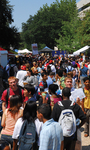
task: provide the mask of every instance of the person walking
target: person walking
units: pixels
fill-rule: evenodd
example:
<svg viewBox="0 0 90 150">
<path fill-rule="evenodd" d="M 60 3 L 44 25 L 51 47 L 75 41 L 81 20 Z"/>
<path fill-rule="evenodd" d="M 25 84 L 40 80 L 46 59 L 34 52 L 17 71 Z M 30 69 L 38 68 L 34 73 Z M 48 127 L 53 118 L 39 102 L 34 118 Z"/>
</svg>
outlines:
<svg viewBox="0 0 90 150">
<path fill-rule="evenodd" d="M 54 120 L 58 122 L 61 114 L 62 110 L 70 109 L 72 110 L 77 120 L 78 117 L 81 121 L 81 123 L 77 126 L 76 127 L 76 128 L 77 129 L 81 127 L 85 122 L 86 121 L 86 117 L 80 106 L 76 103 L 72 101 L 71 102 L 69 98 L 71 94 L 70 88 L 66 87 L 62 90 L 63 102 L 62 100 L 60 104 L 59 102 L 55 104 L 52 112 L 52 115 L 51 115 Z M 74 133 L 69 135 L 70 136 L 64 136 L 64 149 L 67 150 L 75 150 L 75 144 L 77 139 L 76 132 L 77 134 L 76 130 L 75 131 Z M 66 122 L 66 125 L 68 125 L 68 123 L 69 123 L 70 126 L 70 122 L 68 122 Z M 64 128 L 64 125 L 63 124 L 62 128 L 65 132 Z M 70 134 L 71 133 L 73 132 L 71 131 L 69 127 Z M 61 106 L 63 106 L 63 109 L 62 108 Z M 70 107 L 71 106 L 73 107 Z"/>
<path fill-rule="evenodd" d="M 42 105 L 38 107 L 37 111 L 37 115 L 38 119 L 44 123 L 42 129 L 40 133 L 40 145 L 39 150 L 63 150 L 63 135 L 61 127 L 59 123 L 55 122 L 52 118 L 50 119 L 51 114 L 51 110 L 49 105 L 47 104 L 42 104 Z"/>
</svg>

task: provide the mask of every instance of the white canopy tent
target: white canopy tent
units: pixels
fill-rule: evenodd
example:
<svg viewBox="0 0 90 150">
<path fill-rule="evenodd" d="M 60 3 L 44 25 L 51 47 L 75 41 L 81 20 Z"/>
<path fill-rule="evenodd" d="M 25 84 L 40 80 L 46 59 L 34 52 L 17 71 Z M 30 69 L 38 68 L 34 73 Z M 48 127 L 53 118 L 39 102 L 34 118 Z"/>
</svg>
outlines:
<svg viewBox="0 0 90 150">
<path fill-rule="evenodd" d="M 22 49 L 24 50 L 18 50 L 18 54 L 30 53 L 33 53 L 27 49 Z"/>
<path fill-rule="evenodd" d="M 84 47 L 74 52 L 73 51 L 73 55 L 76 55 L 74 56 L 79 55 L 81 54 L 79 53 L 82 53 L 89 49 L 90 47 L 90 45 L 89 47 L 88 45 Z"/>
</svg>

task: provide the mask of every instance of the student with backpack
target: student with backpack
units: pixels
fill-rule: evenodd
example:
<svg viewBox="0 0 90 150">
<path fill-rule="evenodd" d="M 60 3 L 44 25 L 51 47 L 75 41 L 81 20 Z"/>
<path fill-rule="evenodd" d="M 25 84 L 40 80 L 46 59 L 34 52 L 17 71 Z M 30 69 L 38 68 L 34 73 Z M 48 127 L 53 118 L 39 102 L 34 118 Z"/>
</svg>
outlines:
<svg viewBox="0 0 90 150">
<path fill-rule="evenodd" d="M 19 150 L 35 150 L 39 149 L 37 148 L 39 145 L 39 135 L 42 128 L 43 123 L 38 120 L 36 116 L 37 107 L 36 103 L 32 101 L 28 101 L 26 104 L 25 109 L 24 107 L 23 117 L 18 119 L 15 126 L 12 138 L 13 138 L 13 150 L 16 150 L 17 144 L 19 140 Z"/>
<path fill-rule="evenodd" d="M 9 144 L 10 144 L 12 148 L 13 142 L 12 136 L 13 134 L 15 124 L 18 119 L 18 118 L 22 117 L 23 113 L 23 109 L 21 108 L 22 104 L 20 101 L 20 96 L 16 95 L 12 95 L 14 96 L 11 96 L 10 101 L 10 107 L 5 110 L 2 117 L 2 121 L 1 124 L 3 128 L 1 132 L 1 140 L 4 140 L 5 144 L 5 145 L 9 146 Z"/>
<path fill-rule="evenodd" d="M 53 119 L 52 117 L 51 119 L 51 109 L 49 105 L 47 104 L 42 104 L 42 105 L 38 107 L 37 112 L 37 116 L 39 120 L 43 122 L 43 126 L 41 131 L 40 134 L 40 145 L 39 150 L 63 150 L 63 136 L 62 129 L 59 123 L 55 122 Z"/>
<path fill-rule="evenodd" d="M 55 104 L 53 109 L 52 116 L 55 121 L 59 122 L 61 126 L 63 131 L 64 141 L 64 149 L 67 150 L 75 150 L 75 145 L 77 138 L 77 129 L 81 127 L 85 122 L 86 121 L 86 117 L 81 108 L 78 104 L 73 101 L 70 101 L 69 98 L 71 94 L 70 88 L 66 87 L 62 90 L 63 101 L 59 102 Z M 76 120 L 78 117 L 81 121 L 81 122 L 77 127 L 76 124 Z"/>
<path fill-rule="evenodd" d="M 6 109 L 7 108 L 11 107 L 10 106 L 10 97 L 13 95 L 20 95 L 21 99 L 20 97 L 20 101 L 21 101 L 23 105 L 25 101 L 24 93 L 23 89 L 19 88 L 17 85 L 17 81 L 16 77 L 12 76 L 8 78 L 9 88 L 3 91 L 1 99 L 2 101 L 2 107 L 3 113 Z"/>
</svg>

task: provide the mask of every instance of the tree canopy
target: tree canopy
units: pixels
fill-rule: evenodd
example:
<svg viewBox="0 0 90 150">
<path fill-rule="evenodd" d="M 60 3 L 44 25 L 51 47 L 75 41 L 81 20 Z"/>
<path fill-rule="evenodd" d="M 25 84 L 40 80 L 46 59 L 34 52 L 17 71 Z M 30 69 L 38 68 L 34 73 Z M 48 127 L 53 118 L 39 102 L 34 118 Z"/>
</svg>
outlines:
<svg viewBox="0 0 90 150">
<path fill-rule="evenodd" d="M 64 22 L 66 22 L 68 26 L 68 21 L 69 23 L 72 19 L 73 18 L 77 17 L 76 1 L 74 0 L 61 0 L 60 2 L 57 0 L 55 1 L 57 2 L 52 2 L 54 3 L 50 5 L 50 7 L 46 4 L 42 6 L 44 7 L 39 9 L 37 13 L 33 16 L 30 15 L 30 17 L 27 21 L 27 22 L 22 24 L 22 30 L 21 37 L 24 44 L 24 46 L 25 46 L 30 49 L 32 43 L 37 43 L 40 50 L 42 44 L 44 44 L 53 49 L 57 44 L 57 41 L 54 39 L 59 39 L 60 33 L 62 36 L 62 28 L 64 24 Z"/>
<path fill-rule="evenodd" d="M 14 26 L 10 27 L 11 23 L 14 21 L 12 17 L 12 15 L 13 7 L 8 3 L 10 3 L 9 0 L 0 0 L 0 36 L 1 34 L 0 39 L 0 46 L 2 46 L 4 48 L 9 49 L 10 47 L 10 45 L 14 48 L 19 46 L 20 38 L 20 36 L 16 27 Z"/>
</svg>

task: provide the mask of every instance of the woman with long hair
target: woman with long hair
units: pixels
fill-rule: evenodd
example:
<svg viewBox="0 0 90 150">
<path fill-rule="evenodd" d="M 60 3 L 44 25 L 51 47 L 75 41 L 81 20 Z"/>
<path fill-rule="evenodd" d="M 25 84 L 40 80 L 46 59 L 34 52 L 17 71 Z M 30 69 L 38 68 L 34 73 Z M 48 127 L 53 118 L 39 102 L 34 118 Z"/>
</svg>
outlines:
<svg viewBox="0 0 90 150">
<path fill-rule="evenodd" d="M 62 97 L 59 95 L 57 95 L 57 91 L 59 87 L 58 86 L 57 84 L 50 84 L 49 87 L 50 101 L 51 110 L 53 110 L 53 108 L 56 102 L 57 103 L 58 101 L 62 101 Z"/>
<path fill-rule="evenodd" d="M 22 117 L 23 113 L 23 109 L 21 108 L 20 110 L 21 105 L 22 106 L 21 102 L 20 97 L 19 95 L 13 95 L 12 97 L 11 95 L 10 102 L 10 108 L 7 108 L 4 112 L 2 117 L 2 121 L 1 124 L 3 128 L 1 132 L 1 140 L 5 140 L 6 145 L 9 145 L 10 144 L 12 148 L 13 141 L 12 137 L 16 121 L 18 120 L 18 118 Z"/>
<path fill-rule="evenodd" d="M 36 114 L 37 110 L 37 107 L 36 102 L 32 101 L 28 101 L 25 106 L 23 113 L 23 117 L 18 119 L 15 126 L 12 138 L 13 138 L 13 150 L 16 150 L 18 140 L 19 134 L 20 136 L 20 131 L 24 122 L 27 121 L 29 123 L 35 123 L 37 136 L 38 138 L 36 140 L 37 144 L 35 144 L 34 143 L 33 147 L 34 145 L 33 150 L 36 150 L 37 149 L 37 145 L 39 146 L 39 135 L 42 128 L 42 125 L 43 123 L 39 121 L 37 117 L 37 112 Z"/>
</svg>

